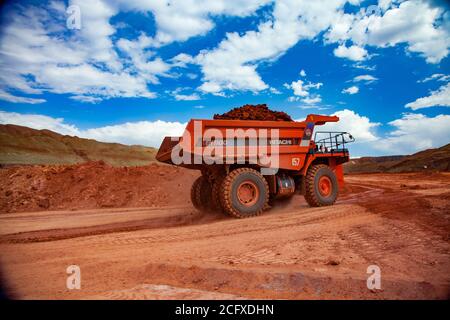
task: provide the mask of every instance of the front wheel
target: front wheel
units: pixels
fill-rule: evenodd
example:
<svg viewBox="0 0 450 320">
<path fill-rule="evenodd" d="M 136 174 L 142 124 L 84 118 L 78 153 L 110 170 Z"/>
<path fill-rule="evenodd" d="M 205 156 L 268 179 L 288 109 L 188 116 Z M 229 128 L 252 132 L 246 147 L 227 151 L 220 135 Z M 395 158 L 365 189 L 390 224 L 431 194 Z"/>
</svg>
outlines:
<svg viewBox="0 0 450 320">
<path fill-rule="evenodd" d="M 325 206 L 334 204 L 337 198 L 338 194 L 338 184 L 336 176 L 329 166 L 323 164 L 319 164 L 310 166 L 305 177 L 305 198 L 309 205 L 313 207 Z"/>
</svg>

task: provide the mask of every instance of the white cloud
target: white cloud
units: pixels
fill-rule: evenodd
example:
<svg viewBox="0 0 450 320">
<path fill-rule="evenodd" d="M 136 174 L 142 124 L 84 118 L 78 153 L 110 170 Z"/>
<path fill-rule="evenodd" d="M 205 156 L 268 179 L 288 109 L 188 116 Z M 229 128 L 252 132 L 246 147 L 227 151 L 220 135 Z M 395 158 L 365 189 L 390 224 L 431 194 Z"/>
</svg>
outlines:
<svg viewBox="0 0 450 320">
<path fill-rule="evenodd" d="M 198 76 L 198 75 L 194 73 L 187 73 L 186 75 L 189 79 L 193 80 L 199 77 Z"/>
<path fill-rule="evenodd" d="M 73 95 L 75 96 L 71 96 L 70 99 L 83 102 L 86 103 L 91 103 L 93 104 L 101 102 L 103 99 L 92 96 L 78 95 Z"/>
<path fill-rule="evenodd" d="M 303 110 L 309 110 L 313 109 L 320 110 L 325 110 L 329 109 L 329 108 L 321 106 L 315 105 L 302 105 L 297 108 L 299 108 Z"/>
<path fill-rule="evenodd" d="M 65 123 L 63 118 L 53 118 L 48 116 L 35 114 L 23 114 L 11 112 L 0 111 L 0 124 L 11 124 L 24 126 L 40 130 L 45 129 L 51 130 L 59 133 L 65 135 L 77 135 L 80 133 L 79 129 L 72 125 Z"/>
<path fill-rule="evenodd" d="M 228 33 L 225 39 L 214 49 L 201 52 L 196 58 L 204 75 L 204 84 L 213 84 L 217 92 L 225 90 L 242 90 L 259 91 L 269 88 L 257 72 L 256 68 L 261 61 L 274 61 L 302 39 L 312 39 L 322 31 L 327 29 L 335 18 L 339 15 L 338 11 L 346 1 L 342 0 L 329 0 L 325 5 L 320 1 L 292 0 L 280 0 L 275 2 L 274 9 L 270 20 L 262 22 L 255 30 L 247 31 L 242 35 L 238 33 Z"/>
<path fill-rule="evenodd" d="M 53 118 L 48 116 L 35 114 L 23 114 L 11 112 L 0 111 L 0 124 L 12 124 L 19 125 L 41 130 L 46 129 L 54 131 L 61 134 L 93 139 L 105 142 L 115 142 L 130 145 L 136 144 L 157 147 L 159 147 L 162 140 L 165 136 L 178 136 L 183 133 L 186 123 L 160 121 L 162 120 L 150 121 L 129 122 L 121 124 L 101 127 L 84 130 L 80 129 L 74 125 L 66 123 L 63 118 Z"/>
<path fill-rule="evenodd" d="M 357 93 L 359 92 L 359 88 L 356 86 L 352 86 L 348 88 L 342 90 L 342 93 L 348 94 L 352 95 Z"/>
<path fill-rule="evenodd" d="M 419 110 L 417 109 L 427 108 L 435 106 L 439 106 L 450 107 L 450 83 L 446 83 L 448 84 L 442 86 L 437 90 L 431 92 L 429 96 L 425 97 L 419 98 L 413 102 L 407 104 L 404 106 L 413 110 Z"/>
<path fill-rule="evenodd" d="M 379 141 L 374 147 L 382 152 L 392 154 L 411 154 L 425 149 L 439 147 L 449 143 L 450 131 L 450 115 L 438 115 L 434 117 L 428 117 L 422 114 L 405 114 L 400 118 L 388 123 L 395 128 L 386 138 Z"/>
<path fill-rule="evenodd" d="M 354 77 L 353 81 L 355 82 L 359 82 L 364 81 L 368 83 L 373 82 L 379 79 L 371 75 L 365 74 L 366 75 L 361 75 Z"/>
<path fill-rule="evenodd" d="M 180 53 L 171 59 L 172 63 L 172 66 L 185 67 L 189 64 L 194 63 L 194 58 L 190 55 L 184 53 Z"/>
<path fill-rule="evenodd" d="M 450 80 L 450 75 L 440 74 L 434 74 L 422 80 L 418 80 L 417 82 L 419 83 L 423 83 L 428 82 L 434 80 L 444 82 L 446 82 Z"/>
<path fill-rule="evenodd" d="M 13 89 L 32 94 L 40 94 L 46 91 L 59 94 L 73 94 L 73 99 L 89 102 L 97 101 L 113 97 L 141 97 L 152 98 L 156 95 L 148 90 L 145 75 L 132 74 L 120 63 L 114 50 L 110 37 L 114 31 L 113 27 L 109 25 L 109 17 L 117 11 L 99 0 L 89 2 L 87 8 L 85 3 L 79 3 L 82 8 L 84 25 L 81 30 L 67 31 L 65 23 L 65 14 L 53 11 L 52 7 L 46 9 L 34 6 L 28 6 L 11 12 L 10 17 L 4 26 L 0 46 L 0 58 L 2 62 L 0 77 L 0 85 L 6 93 Z M 63 33 L 69 33 L 65 40 Z M 37 100 L 27 100 L 31 104 Z"/>
<path fill-rule="evenodd" d="M 270 87 L 269 90 L 271 93 L 276 94 L 281 94 L 281 92 L 277 89 L 273 87 Z"/>
<path fill-rule="evenodd" d="M 204 82 L 198 89 L 206 93 L 219 94 L 220 94 L 221 88 L 222 87 L 218 84 L 213 82 Z"/>
<path fill-rule="evenodd" d="M 213 16 L 233 16 L 244 17 L 250 15 L 269 0 L 231 1 L 222 0 L 203 2 L 187 0 L 176 0 L 167 5 L 166 1 L 160 0 L 151 1 L 135 0 L 94 0 L 90 1 L 72 0 L 69 4 L 79 6 L 81 11 L 81 30 L 67 30 L 66 23 L 65 3 L 61 1 L 53 1 L 47 4 L 17 5 L 9 12 L 7 21 L 3 24 L 0 45 L 0 58 L 2 62 L 0 69 L 0 87 L 4 91 L 3 100 L 20 100 L 24 103 L 38 103 L 38 99 L 13 97 L 11 91 L 19 91 L 29 94 L 41 94 L 45 92 L 73 95 L 72 99 L 84 102 L 94 102 L 114 97 L 139 97 L 152 98 L 157 95 L 148 88 L 148 84 L 159 84 L 159 77 L 175 77 L 169 70 L 175 67 L 183 67 L 193 59 L 185 54 L 179 54 L 167 62 L 158 57 L 154 49 L 174 41 L 183 41 L 193 36 L 200 35 L 214 28 Z M 110 20 L 122 11 L 140 12 L 145 15 L 153 14 L 157 25 L 157 31 L 154 38 L 142 33 L 135 39 L 115 39 L 116 29 L 120 27 L 120 21 L 112 25 Z M 62 77 L 56 81 L 55 73 L 61 73 Z M 80 76 L 76 80 L 70 73 Z M 89 75 L 80 74 L 84 69 Z"/>
<path fill-rule="evenodd" d="M 199 100 L 201 99 L 199 95 L 195 93 L 191 94 L 187 94 L 189 95 L 181 94 L 177 94 L 174 96 L 177 101 L 192 101 Z"/>
<path fill-rule="evenodd" d="M 89 138 L 105 142 L 116 142 L 131 145 L 136 144 L 155 147 L 159 147 L 162 140 L 165 136 L 181 136 L 186 126 L 186 123 L 161 121 L 160 119 L 155 121 L 149 121 L 129 122 L 121 124 L 90 129 L 81 131 L 80 134 L 81 137 Z"/>
<path fill-rule="evenodd" d="M 1 89 L 0 90 L 0 100 L 2 100 L 14 103 L 18 103 L 37 104 L 46 102 L 46 100 L 45 99 L 41 99 L 22 97 L 13 95 Z"/>
<path fill-rule="evenodd" d="M 346 58 L 355 61 L 360 61 L 364 60 L 368 58 L 368 54 L 367 50 L 361 47 L 354 45 L 347 47 L 344 45 L 340 45 L 340 46 L 336 48 L 333 52 L 335 56 L 342 58 Z"/>
<path fill-rule="evenodd" d="M 369 118 L 365 116 L 360 115 L 351 110 L 345 109 L 344 110 L 338 111 L 333 114 L 339 117 L 339 121 L 334 123 L 326 123 L 324 126 L 320 127 L 320 131 L 342 131 L 351 133 L 356 140 L 355 144 L 356 143 L 363 143 L 372 142 L 378 140 L 379 138 L 376 133 L 376 128 L 381 125 L 378 123 L 371 122 Z"/>
<path fill-rule="evenodd" d="M 112 17 L 118 13 L 118 9 L 115 3 L 106 1 L 98 0 L 85 1 L 81 0 L 71 0 L 69 4 L 79 6 L 81 14 L 81 28 L 75 34 L 77 38 L 82 44 L 88 58 L 98 62 L 105 63 L 112 71 L 121 71 L 122 65 L 114 48 L 111 36 L 117 31 L 109 22 Z M 63 14 L 62 18 L 66 18 Z"/>
<path fill-rule="evenodd" d="M 242 0 L 230 1 L 224 0 L 206 1 L 184 0 L 174 0 L 169 3 L 164 0 L 126 0 L 120 2 L 122 8 L 128 10 L 137 10 L 145 13 L 151 12 L 154 16 L 157 27 L 157 32 L 153 40 L 155 44 L 162 45 L 176 41 L 184 41 L 194 36 L 204 35 L 214 27 L 213 17 L 221 15 L 243 17 L 250 15 L 263 5 L 269 3 L 269 0 Z"/>
<path fill-rule="evenodd" d="M 422 114 L 413 114 L 409 113 L 405 114 L 399 119 L 394 120 L 388 123 L 391 128 L 384 136 L 376 132 L 382 123 L 373 122 L 367 117 L 348 109 L 344 109 L 333 114 L 338 116 L 340 120 L 334 123 L 327 123 L 319 128 L 316 128 L 317 131 L 343 131 L 351 133 L 355 139 L 356 142 L 348 145 L 352 157 L 375 155 L 394 155 L 411 154 L 426 149 L 440 147 L 449 143 L 450 131 L 450 115 L 438 115 L 434 117 L 428 117 Z"/>
<path fill-rule="evenodd" d="M 154 89 L 148 86 L 158 84 L 161 77 L 178 77 L 179 74 L 171 73 L 172 68 L 183 68 L 191 64 L 198 64 L 203 75 L 202 82 L 198 89 L 204 92 L 223 96 L 225 90 L 250 91 L 257 92 L 271 88 L 258 73 L 258 68 L 262 62 L 273 62 L 301 40 L 315 40 L 325 31 L 325 43 L 338 43 L 335 54 L 356 61 L 363 61 L 370 56 L 366 49 L 371 46 L 381 48 L 405 43 L 408 51 L 421 53 L 429 62 L 435 63 L 447 56 L 450 41 L 448 16 L 444 16 L 444 9 L 420 0 L 414 0 L 401 2 L 385 0 L 381 2 L 383 16 L 367 16 L 361 12 L 344 13 L 344 4 L 359 5 L 361 1 L 330 0 L 322 1 L 296 0 L 220 0 L 212 1 L 172 0 L 169 6 L 166 0 L 94 0 L 90 1 L 72 0 L 70 4 L 80 5 L 82 14 L 82 29 L 73 31 L 66 29 L 65 2 L 53 1 L 48 4 L 23 5 L 8 13 L 8 20 L 3 24 L 0 45 L 0 87 L 7 95 L 2 96 L 14 100 L 15 93 L 40 94 L 47 92 L 72 95 L 74 99 L 87 102 L 96 102 L 113 97 L 156 97 Z M 219 42 L 216 48 L 201 50 L 195 57 L 181 53 L 165 61 L 158 56 L 158 48 L 176 41 L 185 41 L 191 37 L 204 35 L 214 28 L 216 17 L 248 17 L 262 7 L 270 4 L 273 11 L 263 17 L 263 21 L 255 28 L 242 33 L 232 32 Z M 142 32 L 134 39 L 120 39 L 116 28 L 130 28 L 119 21 L 112 22 L 119 13 L 128 11 L 153 17 L 156 25 L 156 33 L 153 37 Z M 65 77 L 56 82 L 52 73 L 61 71 L 67 79 L 72 80 L 66 73 L 83 69 L 88 70 L 95 78 L 94 82 L 85 78 L 77 80 L 73 85 L 67 85 Z M 35 97 L 22 100 L 26 103 L 38 103 Z M 190 71 L 186 76 L 192 78 L 197 77 Z M 306 72 L 301 69 L 300 75 L 305 78 Z"/>
<path fill-rule="evenodd" d="M 319 89 L 324 84 L 320 82 L 316 83 L 309 82 L 307 83 L 299 78 L 299 80 L 291 82 L 291 84 L 285 83 L 283 86 L 288 89 L 292 89 L 294 96 L 288 97 L 288 101 L 292 102 L 295 101 L 299 101 L 302 96 L 302 101 L 307 104 L 312 104 L 316 103 L 321 102 L 320 95 L 316 94 L 310 97 L 310 89 Z M 306 72 L 305 75 L 306 77 Z"/>
<path fill-rule="evenodd" d="M 450 30 L 448 26 L 448 17 L 444 17 L 444 8 L 433 5 L 428 1 L 417 0 L 397 2 L 382 1 L 382 15 L 367 15 L 362 10 L 355 14 L 346 14 L 342 12 L 325 36 L 326 43 L 351 41 L 360 48 L 368 45 L 381 48 L 390 47 L 405 43 L 408 51 L 418 53 L 430 63 L 438 63 L 448 55 L 450 43 Z M 354 58 L 362 56 L 355 53 Z M 350 53 L 343 50 L 340 54 Z"/>
<path fill-rule="evenodd" d="M 294 95 L 304 97 L 308 96 L 309 93 L 308 92 L 304 87 L 303 83 L 305 83 L 301 80 L 296 80 L 298 81 L 293 81 L 289 87 L 293 90 Z"/>
<path fill-rule="evenodd" d="M 317 96 L 305 98 L 301 101 L 309 105 L 313 105 L 321 102 L 322 100 L 320 96 L 318 94 Z"/>
</svg>

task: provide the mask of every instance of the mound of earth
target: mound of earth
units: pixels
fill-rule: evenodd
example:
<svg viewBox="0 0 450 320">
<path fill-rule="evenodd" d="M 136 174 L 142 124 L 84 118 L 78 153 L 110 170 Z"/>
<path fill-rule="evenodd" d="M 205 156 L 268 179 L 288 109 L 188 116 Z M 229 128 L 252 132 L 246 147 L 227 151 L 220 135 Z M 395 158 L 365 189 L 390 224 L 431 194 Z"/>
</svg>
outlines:
<svg viewBox="0 0 450 320">
<path fill-rule="evenodd" d="M 71 164 L 102 160 L 114 166 L 128 166 L 145 165 L 155 160 L 156 149 L 142 146 L 129 146 L 116 143 L 106 143 L 100 142 L 90 139 L 85 139 L 74 136 L 62 135 L 49 130 L 38 130 L 26 127 L 7 124 L 9 125 L 0 125 L 0 165 L 21 164 Z"/>
<path fill-rule="evenodd" d="M 284 112 L 270 110 L 265 104 L 252 105 L 248 104 L 243 106 L 233 109 L 221 115 L 217 114 L 214 115 L 214 119 L 231 120 L 249 120 L 272 121 L 293 121 L 289 115 Z"/>
<path fill-rule="evenodd" d="M 350 173 L 381 173 L 385 172 L 394 173 L 409 172 L 432 171 L 439 171 L 446 172 L 450 171 L 450 144 L 438 148 L 421 151 L 412 155 L 402 156 L 365 157 L 354 159 L 344 165 L 345 172 Z"/>
<path fill-rule="evenodd" d="M 88 209 L 114 207 L 140 207 L 188 204 L 190 187 L 192 182 L 199 173 L 181 168 L 153 163 L 147 166 L 133 167 L 113 167 L 102 161 L 71 165 L 19 166 L 0 169 L 0 213 L 47 210 L 74 209 Z"/>
</svg>

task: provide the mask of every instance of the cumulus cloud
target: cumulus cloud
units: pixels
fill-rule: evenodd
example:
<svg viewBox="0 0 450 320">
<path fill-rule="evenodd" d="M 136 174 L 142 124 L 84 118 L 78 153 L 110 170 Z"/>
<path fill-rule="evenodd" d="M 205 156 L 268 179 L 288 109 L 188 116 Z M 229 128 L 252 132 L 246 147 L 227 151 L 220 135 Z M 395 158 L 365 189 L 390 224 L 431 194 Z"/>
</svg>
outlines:
<svg viewBox="0 0 450 320">
<path fill-rule="evenodd" d="M 402 118 L 389 122 L 393 129 L 386 137 L 373 146 L 384 153 L 395 154 L 411 154 L 425 149 L 439 147 L 449 143 L 448 137 L 450 137 L 450 115 L 438 115 L 434 117 L 428 117 L 422 114 L 413 114 L 409 113 L 403 115 Z"/>
<path fill-rule="evenodd" d="M 450 41 L 449 20 L 443 8 L 421 0 L 399 1 L 380 0 L 381 15 L 367 15 L 362 8 L 345 14 L 347 2 L 356 7 L 361 4 L 359 0 L 330 0 L 320 1 L 298 0 L 242 0 L 232 1 L 222 0 L 210 1 L 172 0 L 169 6 L 165 0 L 146 1 L 142 0 L 94 0 L 90 1 L 72 0 L 70 4 L 79 5 L 82 13 L 82 28 L 78 30 L 66 30 L 65 2 L 56 0 L 45 4 L 20 5 L 10 12 L 3 26 L 0 44 L 0 87 L 6 94 L 1 95 L 0 99 L 25 103 L 39 103 L 39 97 L 18 97 L 16 93 L 39 95 L 46 92 L 71 95 L 76 100 L 84 102 L 96 102 L 113 97 L 137 97 L 154 98 L 156 94 L 153 85 L 157 85 L 162 77 L 177 77 L 172 68 L 184 68 L 191 64 L 199 65 L 203 76 L 199 91 L 223 96 L 225 91 L 259 91 L 271 88 L 257 71 L 262 62 L 273 62 L 301 40 L 316 40 L 323 35 L 326 44 L 337 44 L 334 55 L 358 62 L 364 61 L 370 56 L 367 50 L 371 47 L 382 48 L 405 43 L 407 51 L 420 53 L 429 63 L 437 63 L 447 56 Z M 181 52 L 164 60 L 157 54 L 160 48 L 170 43 L 185 41 L 195 36 L 201 36 L 214 29 L 216 17 L 248 17 L 264 6 L 271 10 L 255 28 L 242 33 L 235 32 L 227 33 L 215 48 L 206 49 L 193 56 Z M 152 15 L 156 26 L 155 35 L 148 35 L 142 30 L 136 30 L 136 38 L 122 39 L 116 29 L 129 27 L 120 21 L 110 22 L 121 13 L 130 11 L 147 16 Z M 74 80 L 68 73 L 87 70 L 94 80 L 83 77 Z M 63 78 L 55 82 L 55 73 L 63 73 Z M 186 76 L 194 78 L 195 74 L 189 72 Z M 305 77 L 307 73 L 302 70 L 300 76 Z M 67 81 L 76 81 L 71 85 L 67 85 Z"/>
<path fill-rule="evenodd" d="M 129 145 L 136 145 L 134 144 L 156 147 L 157 149 L 165 136 L 181 136 L 186 126 L 186 123 L 161 121 L 160 119 L 155 121 L 149 121 L 129 122 L 121 124 L 101 127 L 80 131 L 80 137 L 91 138 L 99 141 L 108 142 L 116 142 Z"/>
<path fill-rule="evenodd" d="M 288 97 L 288 101 L 292 102 L 301 100 L 303 102 L 308 105 L 316 104 L 321 102 L 322 100 L 319 94 L 311 94 L 309 90 L 316 90 L 322 87 L 324 83 L 318 82 L 319 83 L 314 83 L 310 81 L 307 82 L 300 79 L 299 80 L 291 82 L 291 84 L 285 83 L 284 87 L 288 89 L 292 89 L 294 96 Z M 303 69 L 300 73 L 301 76 L 305 77 L 306 74 Z"/>
<path fill-rule="evenodd" d="M 375 81 L 378 80 L 377 78 L 371 75 L 366 74 L 364 75 L 360 75 L 353 78 L 353 82 L 363 82 L 370 83 Z"/>
<path fill-rule="evenodd" d="M 175 94 L 175 96 L 174 96 L 177 101 L 193 101 L 200 100 L 200 96 L 198 94 L 194 93 L 192 94 L 187 94 L 189 95 L 183 94 Z"/>
<path fill-rule="evenodd" d="M 309 93 L 308 92 L 304 87 L 304 82 L 301 80 L 296 80 L 298 81 L 294 81 L 290 84 L 291 85 L 287 84 L 284 86 L 293 90 L 294 95 L 304 97 L 308 96 Z"/>
<path fill-rule="evenodd" d="M 423 97 L 416 100 L 405 105 L 405 107 L 415 110 L 437 106 L 450 107 L 450 83 L 446 83 L 448 84 L 441 86 L 437 91 L 432 91 L 429 96 Z"/>
<path fill-rule="evenodd" d="M 382 48 L 395 46 L 399 44 L 405 44 L 408 51 L 417 53 L 422 56 L 430 63 L 438 63 L 448 55 L 450 43 L 450 30 L 448 26 L 448 13 L 446 17 L 444 8 L 433 5 L 428 1 L 420 0 L 402 1 L 386 1 L 380 2 L 382 9 L 381 14 L 367 14 L 363 9 L 355 14 L 342 12 L 325 35 L 325 42 L 330 43 L 352 41 L 356 47 L 352 52 L 342 45 L 334 52 L 349 58 L 361 59 L 363 51 L 356 49 L 366 46 L 370 46 Z"/>
<path fill-rule="evenodd" d="M 114 29 L 108 22 L 110 17 L 117 11 L 114 7 L 99 0 L 95 0 L 88 3 L 74 1 L 82 8 L 84 25 L 80 30 L 71 31 L 66 29 L 64 12 L 55 12 L 54 7 L 47 7 L 29 6 L 12 10 L 2 30 L 0 46 L 0 59 L 2 60 L 0 76 L 0 85 L 4 91 L 17 90 L 31 94 L 41 94 L 45 91 L 60 94 L 72 94 L 76 100 L 90 102 L 101 99 L 116 97 L 141 97 L 152 98 L 156 95 L 148 90 L 146 78 L 132 73 L 125 69 L 115 53 L 110 37 L 114 33 Z M 30 99 L 22 103 L 36 103 L 36 99 Z M 8 100 L 8 96 L 2 95 L 2 100 Z M 87 98 L 92 95 L 96 98 Z"/>
<path fill-rule="evenodd" d="M 39 130 L 46 129 L 54 131 L 64 135 L 78 135 L 80 132 L 78 128 L 72 125 L 65 123 L 63 118 L 55 118 L 43 115 L 33 114 L 23 114 L 19 113 L 11 112 L 0 111 L 0 124 L 11 124 L 25 126 Z"/>
<path fill-rule="evenodd" d="M 347 109 L 346 109 L 335 112 L 333 115 L 339 116 L 339 121 L 334 123 L 327 123 L 319 129 L 322 131 L 339 131 L 350 132 L 356 140 L 356 143 L 362 143 L 374 141 L 378 140 L 379 138 L 376 133 L 376 128 L 382 124 L 374 122 L 371 122 L 368 117 L 360 115 L 354 111 Z"/>
<path fill-rule="evenodd" d="M 66 27 L 66 6 L 64 2 L 55 0 L 49 3 L 28 5 L 14 5 L 2 27 L 0 46 L 0 87 L 3 91 L 0 99 L 13 102 L 30 103 L 38 103 L 42 101 L 36 98 L 15 97 L 11 92 L 18 91 L 28 94 L 41 94 L 47 92 L 72 95 L 72 99 L 83 102 L 97 102 L 103 99 L 118 97 L 138 97 L 153 98 L 157 95 L 148 88 L 148 84 L 159 84 L 159 77 L 174 77 L 170 72 L 171 68 L 182 67 L 191 62 L 188 55 L 180 54 L 167 62 L 162 60 L 156 53 L 157 48 L 175 41 L 184 41 L 193 36 L 204 34 L 215 26 L 213 16 L 233 16 L 246 17 L 268 2 L 268 0 L 232 1 L 223 0 L 202 2 L 179 0 L 171 1 L 170 5 L 161 0 L 150 1 L 132 0 L 94 0 L 90 1 L 72 0 L 69 4 L 79 6 L 81 13 L 81 29 L 69 31 Z M 114 39 L 116 35 L 116 28 L 122 28 L 119 22 L 111 25 L 111 19 L 124 11 L 138 12 L 146 15 L 153 14 L 157 27 L 156 35 L 152 38 L 141 32 L 137 39 Z"/>
<path fill-rule="evenodd" d="M 359 87 L 355 86 L 352 86 L 348 88 L 342 90 L 342 93 L 348 94 L 352 95 L 358 93 L 359 91 Z"/>
<path fill-rule="evenodd" d="M 122 9 L 131 10 L 135 10 L 147 13 L 151 12 L 154 16 L 157 27 L 157 32 L 152 41 L 158 46 L 177 41 L 184 41 L 194 36 L 203 35 L 212 29 L 215 25 L 213 17 L 222 15 L 227 16 L 245 17 L 251 14 L 264 5 L 268 4 L 271 0 L 242 0 L 230 1 L 224 0 L 206 1 L 184 0 L 174 0 L 169 3 L 165 0 L 154 0 L 150 1 L 144 0 L 123 0 L 118 2 Z"/>
<path fill-rule="evenodd" d="M 336 48 L 333 52 L 335 56 L 342 58 L 346 58 L 355 61 L 361 61 L 367 59 L 368 55 L 368 54 L 367 50 L 363 48 L 356 45 L 353 45 L 349 47 L 347 47 L 344 45 L 340 45 L 340 46 Z"/>
<path fill-rule="evenodd" d="M 0 124 L 12 124 L 19 125 L 41 130 L 46 129 L 54 131 L 61 134 L 93 139 L 104 142 L 113 142 L 131 145 L 135 144 L 155 147 L 159 147 L 162 140 L 165 136 L 181 136 L 187 123 L 160 121 L 162 120 L 130 122 L 120 124 L 100 127 L 83 130 L 72 124 L 67 123 L 63 118 L 55 118 L 43 115 L 35 114 L 23 114 L 11 112 L 0 111 Z"/>
<path fill-rule="evenodd" d="M 321 97 L 317 95 L 318 96 L 315 96 L 307 98 L 302 99 L 302 103 L 303 102 L 309 105 L 314 105 L 320 103 L 322 101 Z"/>
<path fill-rule="evenodd" d="M 196 59 L 202 70 L 204 85 L 200 86 L 199 90 L 212 87 L 215 93 L 225 90 L 238 90 L 261 91 L 269 87 L 255 70 L 261 61 L 272 61 L 277 59 L 300 40 L 305 39 L 313 39 L 322 31 L 327 29 L 335 18 L 339 15 L 338 10 L 345 4 L 345 0 L 328 0 L 326 5 L 318 1 L 296 0 L 277 0 L 274 6 L 273 12 L 269 20 L 261 23 L 256 30 L 247 31 L 242 35 L 236 32 L 227 34 L 226 38 L 214 49 L 201 52 Z"/>
</svg>

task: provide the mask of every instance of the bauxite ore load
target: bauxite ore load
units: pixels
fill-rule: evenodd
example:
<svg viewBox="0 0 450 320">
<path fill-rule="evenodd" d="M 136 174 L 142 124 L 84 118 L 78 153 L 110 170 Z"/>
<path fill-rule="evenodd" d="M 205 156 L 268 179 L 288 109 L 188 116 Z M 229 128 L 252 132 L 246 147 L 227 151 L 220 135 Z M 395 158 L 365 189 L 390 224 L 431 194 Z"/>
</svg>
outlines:
<svg viewBox="0 0 450 320">
<path fill-rule="evenodd" d="M 213 115 L 215 120 L 249 120 L 272 121 L 293 121 L 289 115 L 284 112 L 270 110 L 266 104 L 262 104 L 254 105 L 247 104 L 238 108 L 235 108 L 221 115 L 217 114 Z"/>
</svg>

